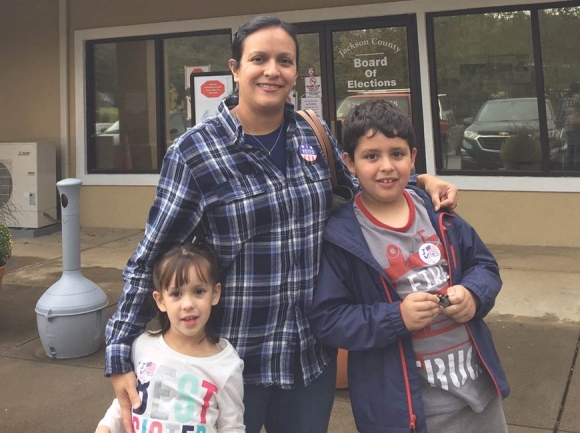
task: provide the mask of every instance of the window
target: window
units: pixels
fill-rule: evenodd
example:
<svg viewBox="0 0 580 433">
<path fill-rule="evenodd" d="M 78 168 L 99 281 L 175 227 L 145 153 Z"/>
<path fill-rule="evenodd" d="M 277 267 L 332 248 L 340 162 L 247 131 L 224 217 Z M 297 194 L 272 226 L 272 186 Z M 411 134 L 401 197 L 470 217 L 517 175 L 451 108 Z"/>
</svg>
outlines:
<svg viewBox="0 0 580 433">
<path fill-rule="evenodd" d="M 196 71 L 227 71 L 230 54 L 231 34 L 230 29 L 201 34 L 169 35 L 87 42 L 87 107 L 86 112 L 87 124 L 95 126 L 87 128 L 87 167 L 89 173 L 158 173 L 163 155 L 167 147 L 191 126 L 191 115 L 189 97 L 189 73 Z"/>
<path fill-rule="evenodd" d="M 297 109 L 306 108 L 301 106 L 300 102 L 307 96 L 306 80 L 311 76 L 322 76 L 320 56 L 320 42 L 318 33 L 305 33 L 296 35 L 300 47 L 298 67 L 298 76 L 295 87 L 296 95 L 296 99 L 293 103 Z M 319 98 L 323 98 L 325 91 L 320 84 L 319 94 Z"/>
<path fill-rule="evenodd" d="M 571 7 L 539 10 L 539 27 L 541 36 L 542 64 L 544 80 L 544 93 L 546 101 L 552 101 L 556 118 L 551 123 L 558 135 L 559 146 L 550 145 L 550 156 L 551 166 L 559 170 L 580 174 L 580 126 L 578 116 L 580 112 L 580 58 L 574 53 L 578 53 L 580 49 L 580 7 Z M 557 138 L 549 134 L 550 144 Z"/>
<path fill-rule="evenodd" d="M 569 87 L 580 80 L 580 59 L 574 55 L 580 48 L 580 7 L 548 9 L 539 6 L 520 10 L 512 8 L 481 12 L 429 14 L 428 31 L 432 34 L 430 51 L 435 69 L 431 75 L 433 91 L 439 95 L 439 110 L 433 110 L 439 117 L 436 138 L 439 170 L 459 171 L 467 175 L 498 175 L 521 174 L 544 176 L 580 174 L 580 152 L 575 151 L 580 142 L 576 137 L 580 133 L 570 125 L 570 108 L 566 116 L 563 106 L 577 104 L 580 112 L 580 83 L 577 98 Z M 441 95 L 445 95 L 445 108 L 441 104 Z"/>
</svg>

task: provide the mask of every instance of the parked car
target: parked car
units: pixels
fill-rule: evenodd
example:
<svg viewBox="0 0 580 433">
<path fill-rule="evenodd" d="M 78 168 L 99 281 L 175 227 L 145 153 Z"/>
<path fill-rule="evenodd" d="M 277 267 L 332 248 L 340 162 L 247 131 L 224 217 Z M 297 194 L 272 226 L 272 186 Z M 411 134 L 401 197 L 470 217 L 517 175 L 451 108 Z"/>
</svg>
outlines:
<svg viewBox="0 0 580 433">
<path fill-rule="evenodd" d="M 113 145 L 117 146 L 120 144 L 120 140 L 119 136 L 120 132 L 120 125 L 118 120 L 112 124 L 107 128 L 103 131 L 101 133 L 97 134 L 99 137 L 109 137 L 112 141 Z"/>
<path fill-rule="evenodd" d="M 191 127 L 190 122 L 187 118 L 187 113 L 183 111 L 174 111 L 170 112 L 169 121 L 167 127 L 169 134 L 169 140 L 172 142 L 183 134 Z"/>
<path fill-rule="evenodd" d="M 112 126 L 112 123 L 110 122 L 106 123 L 96 123 L 95 126 L 95 134 L 99 135 L 100 134 L 104 133 L 106 130 Z"/>
<path fill-rule="evenodd" d="M 412 118 L 410 89 L 392 89 L 392 90 L 351 95 L 345 98 L 339 105 L 337 111 L 337 120 L 343 120 L 351 109 L 371 99 L 383 99 L 392 103 L 398 107 L 411 118 Z M 447 95 L 439 94 L 438 99 L 440 126 L 440 131 L 442 139 L 443 155 L 443 167 L 446 168 L 448 155 L 458 153 L 461 140 L 462 125 L 458 125 L 452 111 L 448 105 L 447 100 Z"/>
<path fill-rule="evenodd" d="M 465 130 L 461 148 L 461 168 L 479 170 L 498 169 L 503 166 L 500 160 L 500 150 L 504 141 L 523 127 L 528 129 L 539 135 L 539 118 L 537 97 L 514 98 L 491 100 L 485 102 L 475 117 L 465 119 L 463 123 L 470 124 Z M 550 101 L 546 100 L 546 107 L 547 122 L 550 150 L 550 159 L 552 163 L 556 167 L 562 163 L 565 142 L 562 138 L 562 130 L 556 127 L 554 110 Z"/>
</svg>

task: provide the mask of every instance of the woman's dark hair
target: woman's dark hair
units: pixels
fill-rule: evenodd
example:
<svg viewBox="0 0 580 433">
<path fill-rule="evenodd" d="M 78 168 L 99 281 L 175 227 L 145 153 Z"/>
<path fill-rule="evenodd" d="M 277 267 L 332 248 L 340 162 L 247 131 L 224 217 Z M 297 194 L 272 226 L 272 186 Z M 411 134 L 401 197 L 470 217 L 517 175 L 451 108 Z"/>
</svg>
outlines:
<svg viewBox="0 0 580 433">
<path fill-rule="evenodd" d="M 347 115 L 343 123 L 342 128 L 343 141 L 342 146 L 344 151 L 348 153 L 351 158 L 354 159 L 354 153 L 360 138 L 372 132 L 373 137 L 378 131 L 387 137 L 391 138 L 400 137 L 408 143 L 410 150 L 415 149 L 415 132 L 411 121 L 407 115 L 391 102 L 381 99 L 371 99 L 352 109 Z"/>
<path fill-rule="evenodd" d="M 299 50 L 299 46 L 295 28 L 290 24 L 275 16 L 262 15 L 253 18 L 248 22 L 240 27 L 233 37 L 231 48 L 231 58 L 236 61 L 237 65 L 239 66 L 242 56 L 244 42 L 248 36 L 260 30 L 274 27 L 278 27 L 284 30 L 294 41 L 296 50 L 296 65 L 298 68 Z"/>
<path fill-rule="evenodd" d="M 162 255 L 160 259 L 155 263 L 153 271 L 153 281 L 156 290 L 160 292 L 167 290 L 171 287 L 180 287 L 189 283 L 190 269 L 195 269 L 198 278 L 205 283 L 214 287 L 219 281 L 219 269 L 217 256 L 212 247 L 205 243 L 189 243 L 172 248 Z M 157 308 L 158 315 L 159 329 L 152 331 L 156 334 L 159 333 L 164 334 L 170 329 L 170 322 L 167 313 L 161 311 Z M 206 337 L 209 341 L 215 344 L 219 341 L 218 337 L 211 329 L 208 325 L 210 321 L 205 326 Z"/>
</svg>

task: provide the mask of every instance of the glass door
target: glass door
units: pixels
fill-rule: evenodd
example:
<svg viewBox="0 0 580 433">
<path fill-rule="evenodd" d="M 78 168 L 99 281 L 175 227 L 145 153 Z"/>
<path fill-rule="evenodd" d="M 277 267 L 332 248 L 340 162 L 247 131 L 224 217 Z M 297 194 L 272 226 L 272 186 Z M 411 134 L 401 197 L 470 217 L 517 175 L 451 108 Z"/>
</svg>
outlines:
<svg viewBox="0 0 580 433">
<path fill-rule="evenodd" d="M 327 103 L 324 101 L 328 99 L 327 84 L 326 79 L 324 84 L 322 84 L 323 79 L 326 75 L 326 65 L 324 62 L 324 55 L 321 49 L 324 40 L 323 27 L 318 25 L 311 27 L 301 26 L 297 37 L 299 45 L 299 53 L 298 76 L 295 89 L 294 102 L 296 109 L 306 109 L 311 108 L 326 120 L 328 116 Z"/>
<path fill-rule="evenodd" d="M 299 77 L 297 81 L 295 106 L 300 109 L 311 108 L 324 118 L 340 142 L 341 124 L 349 110 L 367 100 L 377 98 L 389 100 L 395 104 L 411 118 L 416 130 L 419 156 L 416 163 L 418 172 L 425 172 L 423 126 L 415 16 L 405 15 L 362 20 L 358 19 L 298 25 L 300 50 L 299 67 Z"/>
</svg>

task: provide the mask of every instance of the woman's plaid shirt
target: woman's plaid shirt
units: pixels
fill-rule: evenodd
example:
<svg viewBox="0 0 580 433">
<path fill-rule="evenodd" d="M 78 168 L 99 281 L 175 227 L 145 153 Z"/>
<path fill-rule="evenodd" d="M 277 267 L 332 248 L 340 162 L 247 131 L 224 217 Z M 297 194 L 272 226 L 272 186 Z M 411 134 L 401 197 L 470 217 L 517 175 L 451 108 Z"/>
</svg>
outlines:
<svg viewBox="0 0 580 433">
<path fill-rule="evenodd" d="M 220 105 L 216 116 L 193 128 L 174 143 L 168 150 L 163 163 L 155 200 L 150 211 L 144 236 L 124 272 L 125 286 L 116 312 L 107 324 L 106 375 L 131 371 L 130 346 L 154 314 L 151 298 L 152 284 L 151 269 L 158 254 L 169 246 L 192 239 L 196 228 L 203 227 L 207 241 L 214 246 L 220 259 L 222 290 L 221 301 L 212 312 L 212 323 L 220 336 L 229 340 L 244 360 L 245 382 L 291 388 L 295 380 L 293 368 L 299 360 L 302 370 L 301 376 L 307 384 L 319 375 L 329 360 L 329 353 L 312 336 L 306 317 L 316 283 L 323 228 L 329 216 L 332 198 L 329 169 L 315 135 L 306 122 L 296 117 L 292 106 L 287 105 L 285 112 L 287 158 L 287 172 L 282 174 L 263 151 L 244 144 L 242 127 L 230 111 L 237 102 L 235 95 Z M 342 162 L 337 145 L 334 150 L 339 182 L 354 189 L 353 181 Z M 299 150 L 302 143 L 312 147 L 318 155 L 314 161 L 302 157 Z"/>
</svg>

